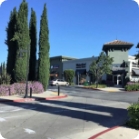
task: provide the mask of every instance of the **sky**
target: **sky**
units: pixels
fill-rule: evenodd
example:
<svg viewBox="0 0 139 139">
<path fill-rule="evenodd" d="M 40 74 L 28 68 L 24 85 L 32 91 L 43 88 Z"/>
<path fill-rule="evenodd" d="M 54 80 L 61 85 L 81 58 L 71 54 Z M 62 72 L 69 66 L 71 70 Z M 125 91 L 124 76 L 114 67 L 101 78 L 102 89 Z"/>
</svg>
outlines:
<svg viewBox="0 0 139 139">
<path fill-rule="evenodd" d="M 36 11 L 37 19 L 37 39 L 39 39 L 40 23 L 40 19 L 43 9 L 44 3 L 46 3 L 47 9 L 47 13 L 49 32 L 50 53 L 50 57 L 57 56 L 61 55 L 66 56 L 78 58 L 83 58 L 95 56 L 98 56 L 102 50 L 103 44 L 117 39 L 135 44 L 129 51 L 129 55 L 134 55 L 138 51 L 136 47 L 139 41 L 139 7 L 137 3 L 132 0 L 26 0 L 28 3 L 29 8 L 28 19 L 29 22 L 30 18 L 30 12 L 32 7 Z M 7 47 L 5 43 L 6 37 L 6 33 L 5 29 L 6 29 L 10 14 L 14 7 L 17 7 L 19 10 L 19 6 L 22 0 L 5 0 L 0 7 L 0 62 L 7 62 Z M 37 56 L 38 58 L 38 51 Z"/>
</svg>

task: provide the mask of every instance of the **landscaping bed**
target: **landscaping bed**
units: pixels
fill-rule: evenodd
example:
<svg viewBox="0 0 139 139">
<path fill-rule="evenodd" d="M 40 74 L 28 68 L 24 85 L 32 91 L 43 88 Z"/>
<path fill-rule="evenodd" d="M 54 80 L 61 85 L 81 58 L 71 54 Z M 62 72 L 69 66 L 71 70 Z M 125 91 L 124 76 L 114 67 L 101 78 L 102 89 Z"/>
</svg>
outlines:
<svg viewBox="0 0 139 139">
<path fill-rule="evenodd" d="M 13 83 L 15 84 L 8 85 L 4 84 L 0 85 L 0 96 L 5 96 L 16 95 L 20 95 L 25 93 L 26 85 L 26 83 Z M 36 81 L 37 82 L 28 82 L 28 91 L 29 93 L 31 88 L 32 89 L 32 93 L 35 94 L 43 93 L 44 91 L 43 87 L 41 83 Z"/>
<path fill-rule="evenodd" d="M 127 108 L 128 114 L 128 118 L 129 118 L 126 124 L 128 126 L 132 128 L 139 129 L 139 102 L 137 102 L 131 105 Z"/>
<path fill-rule="evenodd" d="M 87 89 L 98 90 L 100 90 L 98 88 L 103 88 L 108 87 L 104 84 L 99 84 L 98 87 L 97 89 L 95 84 L 90 85 L 86 84 L 85 83 L 83 88 Z"/>
<path fill-rule="evenodd" d="M 139 83 L 134 83 L 130 82 L 126 84 L 128 85 L 125 86 L 125 91 L 131 92 L 135 91 L 139 91 Z"/>
</svg>

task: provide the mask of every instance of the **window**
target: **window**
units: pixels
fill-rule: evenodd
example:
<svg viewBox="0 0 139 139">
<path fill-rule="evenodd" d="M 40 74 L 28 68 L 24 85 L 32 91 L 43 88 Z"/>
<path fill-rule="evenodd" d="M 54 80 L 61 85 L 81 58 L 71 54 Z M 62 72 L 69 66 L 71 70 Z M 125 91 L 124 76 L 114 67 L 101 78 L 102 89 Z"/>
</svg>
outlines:
<svg viewBox="0 0 139 139">
<path fill-rule="evenodd" d="M 76 64 L 76 68 L 86 68 L 86 63 L 82 63 L 80 64 Z"/>
</svg>

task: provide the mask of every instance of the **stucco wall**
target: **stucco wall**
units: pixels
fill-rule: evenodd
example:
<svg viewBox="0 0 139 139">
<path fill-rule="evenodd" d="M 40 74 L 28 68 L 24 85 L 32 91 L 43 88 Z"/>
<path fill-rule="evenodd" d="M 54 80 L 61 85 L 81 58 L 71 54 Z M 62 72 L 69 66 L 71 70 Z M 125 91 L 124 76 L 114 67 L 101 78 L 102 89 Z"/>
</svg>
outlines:
<svg viewBox="0 0 139 139">
<path fill-rule="evenodd" d="M 109 56 L 114 58 L 114 60 L 113 64 L 118 64 L 123 62 L 123 60 L 127 62 L 128 60 L 128 51 L 116 50 L 112 50 L 114 51 L 108 51 L 108 54 Z"/>
</svg>

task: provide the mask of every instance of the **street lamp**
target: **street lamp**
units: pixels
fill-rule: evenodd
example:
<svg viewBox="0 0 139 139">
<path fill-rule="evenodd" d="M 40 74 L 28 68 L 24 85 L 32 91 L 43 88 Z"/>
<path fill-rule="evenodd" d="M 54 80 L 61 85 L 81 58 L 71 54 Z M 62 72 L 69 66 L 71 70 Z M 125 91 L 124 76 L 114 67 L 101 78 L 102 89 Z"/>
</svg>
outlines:
<svg viewBox="0 0 139 139">
<path fill-rule="evenodd" d="M 28 69 L 29 65 L 29 59 L 30 47 L 28 45 L 27 49 L 20 49 L 19 52 L 19 57 L 22 57 L 23 56 L 23 52 L 26 52 L 27 54 L 27 59 L 26 72 L 26 86 L 24 99 L 25 98 L 28 96 L 28 80 L 29 68 Z"/>
</svg>

